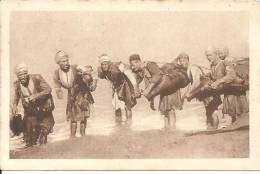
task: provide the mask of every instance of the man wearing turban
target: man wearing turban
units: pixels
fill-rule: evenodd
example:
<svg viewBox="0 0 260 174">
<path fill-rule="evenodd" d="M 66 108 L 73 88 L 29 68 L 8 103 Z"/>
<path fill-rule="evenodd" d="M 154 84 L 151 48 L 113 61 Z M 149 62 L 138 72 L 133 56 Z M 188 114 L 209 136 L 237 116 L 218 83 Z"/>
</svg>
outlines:
<svg viewBox="0 0 260 174">
<path fill-rule="evenodd" d="M 26 146 L 29 147 L 36 144 L 38 136 L 37 129 L 38 124 L 40 128 L 40 144 L 44 144 L 47 143 L 47 136 L 52 129 L 54 125 L 54 121 L 52 112 L 54 108 L 54 105 L 51 93 L 51 88 L 43 78 L 40 74 L 29 74 L 28 69 L 26 64 L 20 64 L 16 67 L 15 71 L 17 79 L 14 83 L 14 97 L 12 105 L 12 113 L 15 117 L 17 113 L 17 106 L 21 98 L 24 111 L 25 129 L 24 134 L 25 132 L 24 138 L 25 137 Z"/>
<path fill-rule="evenodd" d="M 110 81 L 112 85 L 113 90 L 112 99 L 112 103 L 114 107 L 115 111 L 115 122 L 119 125 L 121 124 L 122 120 L 122 110 L 125 110 L 126 114 L 126 123 L 129 127 L 130 126 L 132 122 L 132 113 L 131 109 L 136 105 L 136 98 L 140 96 L 139 90 L 138 87 L 135 76 L 129 67 L 121 62 L 112 62 L 107 54 L 102 54 L 99 58 L 100 65 L 98 68 L 98 77 L 101 79 L 105 79 Z"/>
<path fill-rule="evenodd" d="M 81 136 L 85 136 L 85 130 L 87 122 L 87 117 L 88 119 L 90 113 L 90 109 L 89 104 L 93 104 L 94 102 L 93 98 L 90 92 L 95 90 L 96 86 L 96 80 L 92 79 L 91 71 L 92 67 L 88 66 L 87 67 L 75 65 L 70 65 L 69 61 L 69 57 L 67 53 L 63 51 L 58 51 L 55 56 L 55 60 L 59 67 L 59 68 L 55 70 L 54 75 L 54 79 L 55 89 L 58 99 L 62 99 L 63 95 L 62 88 L 66 89 L 68 92 L 67 99 L 66 116 L 68 122 L 70 119 L 70 125 L 71 137 L 75 137 L 77 129 L 77 122 L 80 121 L 80 132 Z"/>
</svg>

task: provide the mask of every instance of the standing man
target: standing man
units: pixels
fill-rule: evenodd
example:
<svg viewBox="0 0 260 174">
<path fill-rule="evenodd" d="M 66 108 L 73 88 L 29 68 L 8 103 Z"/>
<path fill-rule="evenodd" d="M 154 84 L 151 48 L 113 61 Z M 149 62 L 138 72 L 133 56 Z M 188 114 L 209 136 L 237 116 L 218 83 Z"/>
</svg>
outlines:
<svg viewBox="0 0 260 174">
<path fill-rule="evenodd" d="M 36 144 L 38 136 L 37 134 L 37 130 L 38 122 L 40 125 L 40 144 L 47 143 L 47 136 L 50 131 L 54 125 L 54 121 L 53 117 L 52 112 L 54 108 L 54 105 L 51 94 L 51 89 L 47 82 L 43 79 L 41 75 L 37 74 L 28 74 L 28 70 L 27 65 L 23 64 L 19 64 L 16 68 L 16 73 L 18 80 L 14 82 L 14 98 L 12 106 L 12 112 L 15 117 L 17 110 L 17 106 L 20 99 L 21 99 L 24 110 L 25 130 L 25 138 L 26 146 L 29 147 Z"/>
<path fill-rule="evenodd" d="M 126 114 L 126 123 L 128 126 L 131 125 L 132 121 L 132 113 L 131 109 L 136 105 L 136 98 L 141 96 L 140 95 L 140 94 L 136 80 L 136 79 L 130 68 L 124 64 L 120 62 L 111 62 L 110 57 L 106 54 L 101 54 L 103 55 L 99 56 L 100 67 L 98 67 L 98 77 L 101 79 L 105 79 L 110 81 L 112 85 L 113 92 L 112 97 L 112 103 L 115 110 L 115 122 L 119 125 L 121 124 L 122 120 L 122 109 L 124 109 Z"/>
<path fill-rule="evenodd" d="M 223 109 L 222 111 L 224 115 L 227 114 L 232 117 L 232 123 L 236 121 L 237 118 L 241 117 L 241 115 L 242 115 L 249 112 L 249 105 L 247 100 L 246 93 L 243 93 L 239 95 L 224 95 L 223 100 Z M 233 75 L 237 78 L 234 68 L 228 68 L 231 66 L 235 66 L 235 58 L 229 56 L 229 50 L 227 47 L 223 47 L 219 49 L 218 50 L 218 55 L 219 57 L 222 61 L 223 62 L 218 64 L 223 64 L 221 67 L 222 74 L 227 74 L 225 73 L 231 71 Z M 223 80 L 220 79 L 220 85 Z M 218 81 L 217 84 L 218 85 L 219 85 Z"/>
<path fill-rule="evenodd" d="M 84 112 L 87 110 L 89 111 L 89 107 L 85 106 L 79 107 L 77 107 L 78 100 L 76 99 L 84 97 L 85 95 L 89 98 L 86 100 L 92 103 L 94 102 L 92 96 L 88 95 L 89 90 L 87 86 L 83 84 L 82 76 L 80 75 L 84 72 L 78 72 L 81 70 L 79 70 L 77 65 L 70 65 L 69 58 L 68 54 L 62 50 L 57 52 L 55 56 L 55 60 L 59 67 L 54 73 L 54 78 L 55 89 L 58 99 L 63 99 L 63 93 L 62 88 L 66 89 L 68 91 L 67 98 L 66 117 L 68 122 L 70 119 L 70 127 L 71 137 L 75 137 L 76 135 L 77 125 L 77 121 L 81 122 L 80 123 L 80 131 L 82 136 L 86 135 L 85 134 L 86 122 L 86 117 L 88 117 L 88 112 Z M 85 102 L 83 99 L 83 103 Z"/>
<path fill-rule="evenodd" d="M 130 56 L 129 60 L 132 70 L 136 73 L 138 77 L 142 80 L 144 79 L 145 85 L 145 89 L 142 94 L 146 94 L 161 80 L 162 76 L 162 72 L 158 65 L 154 62 L 142 62 L 140 57 L 138 54 L 134 54 Z M 182 104 L 181 97 L 179 89 L 178 91 L 172 94 L 168 95 L 160 95 L 159 108 L 160 111 L 163 116 L 164 114 L 164 124 L 166 129 L 175 129 L 176 127 L 176 120 L 175 109 L 177 109 L 181 110 L 182 108 Z M 154 105 L 153 99 L 152 98 L 150 105 L 153 110 L 155 110 Z"/>
</svg>

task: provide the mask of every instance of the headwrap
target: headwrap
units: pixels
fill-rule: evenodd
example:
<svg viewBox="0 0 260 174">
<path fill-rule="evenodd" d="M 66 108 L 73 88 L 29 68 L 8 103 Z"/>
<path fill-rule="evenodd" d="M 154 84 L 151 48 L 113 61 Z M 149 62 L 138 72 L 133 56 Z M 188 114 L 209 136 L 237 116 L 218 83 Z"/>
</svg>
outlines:
<svg viewBox="0 0 260 174">
<path fill-rule="evenodd" d="M 189 58 L 188 54 L 187 54 L 183 52 L 181 53 L 177 56 L 177 60 L 184 58 L 189 60 Z"/>
<path fill-rule="evenodd" d="M 20 64 L 18 64 L 15 69 L 15 73 L 18 74 L 21 72 L 27 72 L 28 74 L 28 66 L 26 64 L 22 63 Z"/>
<path fill-rule="evenodd" d="M 205 53 L 212 53 L 217 54 L 218 52 L 218 50 L 213 46 L 209 46 L 205 51 Z"/>
<path fill-rule="evenodd" d="M 79 65 L 78 64 L 77 69 L 78 72 L 84 74 L 82 73 L 91 74 L 93 70 L 92 66 L 89 65 L 85 66 Z"/>
<path fill-rule="evenodd" d="M 223 47 L 221 47 L 217 49 L 218 52 L 222 52 L 224 55 L 228 56 L 229 52 L 229 49 L 225 46 Z"/>
<path fill-rule="evenodd" d="M 103 54 L 98 57 L 99 59 L 100 64 L 101 63 L 106 62 L 110 62 L 111 61 L 109 56 L 107 54 Z"/>
<path fill-rule="evenodd" d="M 61 50 L 57 52 L 55 56 L 55 62 L 58 64 L 62 58 L 67 58 L 68 59 L 69 58 L 68 54 L 64 51 Z"/>
</svg>

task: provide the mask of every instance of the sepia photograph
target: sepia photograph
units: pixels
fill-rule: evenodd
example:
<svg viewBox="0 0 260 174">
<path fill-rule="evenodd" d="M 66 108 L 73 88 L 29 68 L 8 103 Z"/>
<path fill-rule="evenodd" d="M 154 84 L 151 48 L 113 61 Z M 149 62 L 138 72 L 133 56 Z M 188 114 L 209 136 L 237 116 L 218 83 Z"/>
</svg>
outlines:
<svg viewBox="0 0 260 174">
<path fill-rule="evenodd" d="M 9 103 L 5 109 L 9 115 L 4 115 L 6 120 L 4 129 L 7 142 L 1 142 L 8 144 L 4 149 L 10 160 L 35 160 L 39 159 L 52 161 L 56 159 L 69 160 L 77 159 L 100 160 L 124 159 L 131 160 L 169 160 L 220 159 L 249 160 L 254 150 L 250 145 L 253 139 L 251 125 L 253 118 L 251 108 L 251 100 L 252 78 L 252 57 L 251 32 L 252 12 L 247 8 L 243 10 L 207 10 L 203 9 L 189 10 L 146 10 L 134 9 L 126 10 L 122 8 L 98 10 L 89 8 L 84 10 L 54 8 L 39 10 L 35 6 L 24 10 L 8 10 L 8 36 L 4 36 L 8 42 L 8 46 L 2 47 L 9 59 L 1 61 L 1 67 L 6 66 L 2 71 L 9 77 L 1 75 L 1 83 L 8 91 L 2 90 L 1 97 L 8 96 L 4 101 Z M 68 160 L 66 168 L 71 165 Z M 228 3 L 221 6 L 229 7 Z M 157 168 L 152 166 L 145 169 Z"/>
</svg>

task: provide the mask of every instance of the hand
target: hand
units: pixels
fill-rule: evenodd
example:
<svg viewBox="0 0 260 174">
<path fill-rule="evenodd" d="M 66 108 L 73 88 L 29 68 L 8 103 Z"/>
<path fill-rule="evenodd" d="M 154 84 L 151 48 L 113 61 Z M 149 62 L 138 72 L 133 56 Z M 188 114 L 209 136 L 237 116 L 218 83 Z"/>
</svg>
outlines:
<svg viewBox="0 0 260 174">
<path fill-rule="evenodd" d="M 154 105 L 154 101 L 152 100 L 150 103 L 150 108 L 155 111 L 156 110 Z"/>
<path fill-rule="evenodd" d="M 28 97 L 28 101 L 31 102 L 35 102 L 36 100 L 35 96 L 33 95 L 32 95 Z"/>
<path fill-rule="evenodd" d="M 213 89 L 217 89 L 219 85 L 219 83 L 218 82 L 214 82 L 209 86 Z"/>
<path fill-rule="evenodd" d="M 56 93 L 58 99 L 63 99 L 63 93 L 62 89 L 58 89 L 57 88 Z"/>
<path fill-rule="evenodd" d="M 30 102 L 29 97 L 27 97 L 23 99 L 26 101 L 24 102 L 29 103 Z"/>
<path fill-rule="evenodd" d="M 149 94 L 149 90 L 145 89 L 146 90 L 143 90 L 141 94 L 145 96 L 147 96 Z"/>
<path fill-rule="evenodd" d="M 141 93 L 139 89 L 137 88 L 135 88 L 134 91 L 134 97 L 136 98 L 140 98 L 141 97 Z"/>
<path fill-rule="evenodd" d="M 17 112 L 18 114 L 18 110 L 17 106 L 13 106 L 12 108 L 12 112 L 13 116 L 16 116 Z"/>
</svg>

